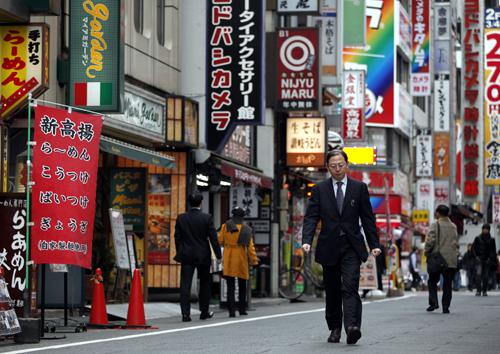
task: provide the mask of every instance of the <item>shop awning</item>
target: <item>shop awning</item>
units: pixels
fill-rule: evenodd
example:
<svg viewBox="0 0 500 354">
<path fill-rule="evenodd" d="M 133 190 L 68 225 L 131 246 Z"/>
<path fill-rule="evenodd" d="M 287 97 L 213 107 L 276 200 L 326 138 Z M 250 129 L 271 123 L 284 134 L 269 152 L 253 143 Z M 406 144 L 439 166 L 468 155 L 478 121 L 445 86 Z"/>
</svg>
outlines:
<svg viewBox="0 0 500 354">
<path fill-rule="evenodd" d="M 243 181 L 244 182 L 254 184 L 263 188 L 272 189 L 273 185 L 272 179 L 266 176 L 258 170 L 250 167 L 244 166 L 228 160 L 218 157 L 216 159 L 220 164 L 221 173 L 226 176 Z"/>
<path fill-rule="evenodd" d="M 100 148 L 103 151 L 131 159 L 140 161 L 145 163 L 167 168 L 175 168 L 175 157 L 164 155 L 158 152 L 110 138 L 101 135 Z"/>
</svg>

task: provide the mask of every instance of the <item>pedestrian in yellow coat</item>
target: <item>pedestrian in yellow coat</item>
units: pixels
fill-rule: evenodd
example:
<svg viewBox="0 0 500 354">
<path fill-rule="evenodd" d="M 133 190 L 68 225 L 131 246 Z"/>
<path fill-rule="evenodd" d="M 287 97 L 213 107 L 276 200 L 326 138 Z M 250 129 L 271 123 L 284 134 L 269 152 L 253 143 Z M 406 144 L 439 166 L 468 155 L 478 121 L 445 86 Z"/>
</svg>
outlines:
<svg viewBox="0 0 500 354">
<path fill-rule="evenodd" d="M 239 311 L 240 315 L 247 315 L 246 308 L 246 297 L 247 281 L 249 278 L 249 266 L 258 265 L 258 259 L 256 254 L 252 237 L 253 231 L 243 220 L 245 212 L 242 208 L 237 207 L 232 210 L 232 217 L 223 224 L 219 232 L 218 239 L 220 245 L 224 247 L 223 256 L 223 276 L 227 282 L 227 298 L 229 313 L 229 317 L 235 317 L 235 300 L 234 296 L 235 290 L 235 278 L 238 278 L 239 294 Z"/>
</svg>

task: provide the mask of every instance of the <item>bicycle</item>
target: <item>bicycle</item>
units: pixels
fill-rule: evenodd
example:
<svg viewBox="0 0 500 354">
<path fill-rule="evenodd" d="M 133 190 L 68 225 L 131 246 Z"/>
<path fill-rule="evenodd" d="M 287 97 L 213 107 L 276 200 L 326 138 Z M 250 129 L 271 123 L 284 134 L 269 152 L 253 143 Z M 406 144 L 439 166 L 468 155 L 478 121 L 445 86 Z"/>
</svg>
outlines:
<svg viewBox="0 0 500 354">
<path fill-rule="evenodd" d="M 315 263 L 313 265 L 311 254 L 309 253 L 304 256 L 304 253 L 301 249 L 300 263 L 296 266 L 292 266 L 280 272 L 279 279 L 279 292 L 280 296 L 290 300 L 291 301 L 296 300 L 302 296 L 305 290 L 305 279 L 309 280 L 317 289 L 324 290 L 324 285 L 323 280 L 322 269 L 320 265 Z"/>
</svg>

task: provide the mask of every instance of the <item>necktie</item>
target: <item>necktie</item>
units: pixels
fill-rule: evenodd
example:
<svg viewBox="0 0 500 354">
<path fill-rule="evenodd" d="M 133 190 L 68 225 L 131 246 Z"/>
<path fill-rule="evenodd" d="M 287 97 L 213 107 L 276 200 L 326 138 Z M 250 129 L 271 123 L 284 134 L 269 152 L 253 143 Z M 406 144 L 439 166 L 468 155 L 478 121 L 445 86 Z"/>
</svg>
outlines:
<svg viewBox="0 0 500 354">
<path fill-rule="evenodd" d="M 342 212 L 342 208 L 344 199 L 344 194 L 342 188 L 343 182 L 337 182 L 337 192 L 336 196 L 337 206 L 340 213 Z"/>
</svg>

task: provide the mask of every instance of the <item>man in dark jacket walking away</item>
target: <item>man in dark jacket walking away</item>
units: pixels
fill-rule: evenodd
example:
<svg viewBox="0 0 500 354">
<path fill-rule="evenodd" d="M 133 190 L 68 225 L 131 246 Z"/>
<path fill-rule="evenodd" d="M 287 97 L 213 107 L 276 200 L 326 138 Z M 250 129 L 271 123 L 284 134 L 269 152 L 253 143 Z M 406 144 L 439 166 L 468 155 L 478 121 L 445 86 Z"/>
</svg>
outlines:
<svg viewBox="0 0 500 354">
<path fill-rule="evenodd" d="M 482 296 L 487 296 L 488 282 L 490 269 L 493 264 L 496 264 L 496 245 L 495 240 L 491 237 L 489 224 L 484 224 L 482 228 L 482 233 L 475 238 L 472 247 L 472 251 L 475 257 L 476 275 L 476 290 L 477 288 L 476 296 L 480 296 L 482 291 Z"/>
<path fill-rule="evenodd" d="M 426 310 L 430 312 L 439 309 L 437 291 L 437 285 L 442 274 L 443 278 L 443 290 L 442 301 L 443 313 L 450 313 L 449 309 L 452 297 L 452 280 L 456 271 L 458 256 L 458 235 L 456 226 L 451 221 L 449 217 L 449 207 L 445 205 L 439 205 L 436 209 L 436 221 L 432 224 L 428 235 L 425 242 L 425 254 L 428 259 L 431 253 L 439 251 L 447 264 L 447 268 L 444 271 L 435 273 L 429 273 L 428 287 L 429 297 L 429 306 Z"/>
<path fill-rule="evenodd" d="M 174 259 L 181 264 L 181 277 L 180 300 L 182 316 L 182 321 L 186 322 L 191 321 L 190 312 L 190 293 L 192 280 L 195 268 L 197 271 L 200 282 L 199 291 L 199 308 L 201 312 L 200 319 L 203 320 L 213 317 L 213 312 L 209 312 L 210 288 L 210 274 L 211 256 L 210 243 L 218 260 L 221 260 L 221 251 L 217 239 L 217 233 L 215 229 L 211 215 L 202 212 L 200 208 L 203 198 L 201 194 L 189 195 L 189 202 L 191 209 L 186 213 L 179 215 L 176 221 L 174 239 L 175 237 L 176 255 Z"/>
</svg>

